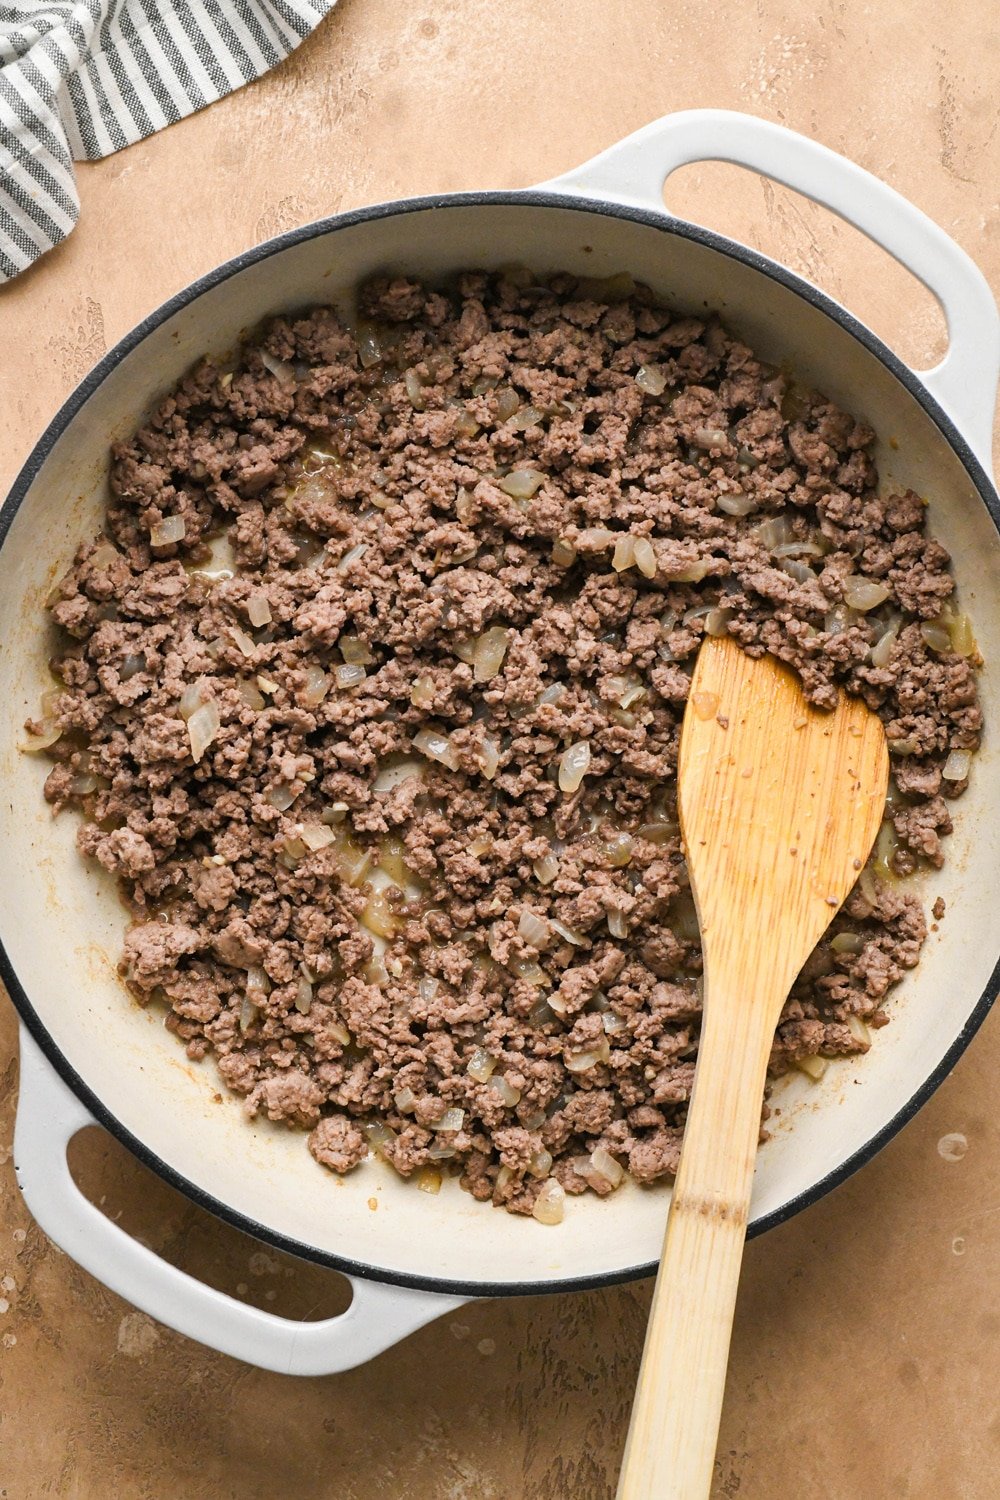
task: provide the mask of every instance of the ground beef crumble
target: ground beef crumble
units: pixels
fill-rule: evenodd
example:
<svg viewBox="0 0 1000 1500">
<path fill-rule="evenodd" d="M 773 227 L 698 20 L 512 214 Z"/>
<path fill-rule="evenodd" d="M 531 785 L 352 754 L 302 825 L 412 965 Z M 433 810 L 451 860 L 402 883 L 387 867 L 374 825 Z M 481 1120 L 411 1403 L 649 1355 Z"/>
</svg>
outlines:
<svg viewBox="0 0 1000 1500">
<path fill-rule="evenodd" d="M 927 534 L 921 497 L 880 492 L 868 427 L 766 365 L 714 320 L 679 316 L 625 276 L 601 285 L 511 272 L 463 275 L 443 292 L 400 277 L 366 286 L 354 330 L 330 307 L 275 320 L 230 360 L 202 361 L 130 440 L 114 445 L 106 535 L 82 545 L 49 604 L 63 641 L 51 665 L 59 684 L 29 729 L 51 737 L 47 800 L 82 811 L 78 847 L 119 879 L 133 919 L 120 968 L 135 996 L 167 1006 L 167 1023 L 195 1059 L 214 1052 L 222 1077 L 254 1113 L 307 1130 L 315 1159 L 342 1174 L 375 1148 L 404 1176 L 457 1170 L 473 1195 L 530 1214 L 541 1193 L 611 1192 L 623 1166 L 643 1184 L 675 1171 L 699 1034 L 701 953 L 675 813 L 678 734 L 697 647 L 706 629 L 792 664 L 814 704 L 830 707 L 843 685 L 884 719 L 896 773 L 874 858 L 795 985 L 773 1042 L 772 1072 L 866 1050 L 891 988 L 916 963 L 927 931 L 919 899 L 894 878 L 937 864 L 981 729 L 969 622 L 955 612 L 947 553 Z"/>
</svg>

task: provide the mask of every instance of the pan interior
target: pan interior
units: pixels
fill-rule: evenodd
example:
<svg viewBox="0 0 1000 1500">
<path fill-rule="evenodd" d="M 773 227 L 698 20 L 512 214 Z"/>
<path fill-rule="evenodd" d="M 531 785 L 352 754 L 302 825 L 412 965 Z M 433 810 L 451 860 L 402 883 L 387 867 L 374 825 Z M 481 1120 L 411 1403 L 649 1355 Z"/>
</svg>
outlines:
<svg viewBox="0 0 1000 1500">
<path fill-rule="evenodd" d="M 0 767 L 5 793 L 0 811 L 6 877 L 0 883 L 0 933 L 14 977 L 14 996 L 40 1036 L 153 1160 L 223 1212 L 244 1218 L 260 1234 L 337 1263 L 354 1262 L 382 1275 L 503 1290 L 628 1275 L 658 1257 L 667 1193 L 628 1185 L 610 1200 L 570 1199 L 563 1225 L 548 1229 L 477 1204 L 452 1181 L 434 1198 L 372 1163 L 341 1182 L 313 1162 L 299 1133 L 244 1118 L 239 1100 L 224 1096 L 212 1064 L 192 1065 L 155 1013 L 131 1002 L 115 974 L 125 916 L 109 879 L 77 857 L 72 815 L 53 820 L 40 794 L 47 763 L 18 752 L 22 724 L 50 683 L 41 604 L 81 537 L 98 527 L 105 498 L 108 444 L 135 427 L 148 407 L 205 351 L 222 353 L 265 315 L 328 300 L 348 302 L 351 286 L 377 271 L 403 269 L 437 279 L 460 268 L 526 261 L 539 271 L 562 269 L 593 276 L 627 269 L 686 311 L 717 310 L 761 355 L 787 366 L 876 427 L 883 481 L 911 485 L 932 504 L 932 529 L 952 553 L 963 599 L 987 662 L 980 684 L 988 723 L 997 717 L 1000 612 L 994 600 L 1000 549 L 994 520 L 953 448 L 904 383 L 836 318 L 760 267 L 687 233 L 607 212 L 504 194 L 351 217 L 257 257 L 179 304 L 122 353 L 114 350 L 82 405 L 55 431 L 0 550 Z M 778 1216 L 869 1145 L 909 1103 L 957 1042 L 988 986 L 1000 947 L 995 848 L 987 790 L 996 770 L 992 735 L 974 765 L 971 788 L 959 805 L 945 871 L 925 881 L 926 900 L 943 895 L 949 912 L 890 1005 L 893 1020 L 865 1059 L 832 1065 L 820 1085 L 799 1078 L 779 1085 L 780 1118 L 758 1164 L 753 1220 Z"/>
</svg>

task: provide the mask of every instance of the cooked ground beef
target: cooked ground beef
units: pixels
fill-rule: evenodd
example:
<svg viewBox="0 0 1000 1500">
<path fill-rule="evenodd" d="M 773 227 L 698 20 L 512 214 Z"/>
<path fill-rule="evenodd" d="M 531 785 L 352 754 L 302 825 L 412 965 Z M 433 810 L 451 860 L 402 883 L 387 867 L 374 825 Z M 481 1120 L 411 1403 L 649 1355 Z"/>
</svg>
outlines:
<svg viewBox="0 0 1000 1500">
<path fill-rule="evenodd" d="M 678 735 L 695 654 L 705 629 L 792 664 L 815 705 L 832 706 L 842 685 L 883 717 L 896 768 L 888 816 L 873 861 L 796 984 L 773 1042 L 772 1071 L 866 1050 L 890 989 L 917 961 L 926 929 L 918 897 L 889 877 L 937 864 L 981 729 L 969 622 L 954 612 L 947 553 L 925 532 L 926 506 L 916 494 L 879 492 L 869 427 L 762 363 L 716 321 L 679 316 L 625 276 L 599 286 L 514 272 L 463 275 L 445 292 L 399 278 L 366 286 L 354 332 L 329 307 L 274 321 L 229 360 L 201 362 L 130 440 L 114 445 L 106 535 L 81 546 L 49 605 L 64 641 L 52 665 L 60 684 L 35 731 L 60 730 L 45 796 L 82 811 L 78 847 L 118 877 L 132 915 L 121 971 L 136 997 L 168 1006 L 167 1023 L 197 1059 L 213 1051 L 224 1080 L 256 1112 L 307 1130 L 318 1162 L 348 1172 L 373 1144 L 405 1177 L 420 1169 L 426 1187 L 447 1162 L 476 1197 L 530 1213 L 547 1177 L 547 1218 L 560 1192 L 611 1191 L 623 1165 L 642 1183 L 674 1172 L 699 1038 L 701 952 L 675 812 Z"/>
</svg>

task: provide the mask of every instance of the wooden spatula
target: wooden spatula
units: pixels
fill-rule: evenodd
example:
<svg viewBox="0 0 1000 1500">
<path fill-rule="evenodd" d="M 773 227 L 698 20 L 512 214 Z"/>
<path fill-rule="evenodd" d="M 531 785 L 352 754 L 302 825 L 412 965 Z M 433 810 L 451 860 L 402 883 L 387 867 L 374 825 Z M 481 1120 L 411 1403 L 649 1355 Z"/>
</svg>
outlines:
<svg viewBox="0 0 1000 1500">
<path fill-rule="evenodd" d="M 618 1492 L 618 1500 L 706 1500 L 710 1489 L 757 1146 L 767 1062 L 781 1008 L 801 967 L 857 879 L 878 830 L 887 791 L 888 759 L 882 724 L 859 700 L 843 698 L 833 712 L 817 712 L 806 703 L 794 676 L 769 656 L 753 661 L 728 639 L 710 639 L 701 648 L 683 724 L 679 765 L 679 807 L 688 866 L 700 922 L 705 964 L 704 1013 L 693 1092 L 670 1210 Z"/>
</svg>

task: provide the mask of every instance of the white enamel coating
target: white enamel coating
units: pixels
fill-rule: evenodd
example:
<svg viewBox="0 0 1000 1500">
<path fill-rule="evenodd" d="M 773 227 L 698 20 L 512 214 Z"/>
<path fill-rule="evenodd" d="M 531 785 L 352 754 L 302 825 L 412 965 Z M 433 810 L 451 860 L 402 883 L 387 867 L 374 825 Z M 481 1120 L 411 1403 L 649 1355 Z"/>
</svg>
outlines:
<svg viewBox="0 0 1000 1500">
<path fill-rule="evenodd" d="M 870 237 L 925 284 L 943 306 L 950 343 L 943 361 L 919 376 L 966 437 L 987 471 L 992 473 L 992 439 L 1000 356 L 1000 315 L 990 287 L 976 264 L 933 220 L 886 183 L 812 139 L 768 121 L 730 111 L 696 109 L 667 116 L 651 124 L 547 186 L 624 205 L 662 210 L 664 181 L 678 168 L 696 162 L 716 160 L 739 164 L 780 182 L 829 208 Z"/>
<path fill-rule="evenodd" d="M 314 1163 L 298 1134 L 261 1121 L 247 1122 L 238 1101 L 215 1102 L 218 1081 L 210 1064 L 192 1064 L 156 1014 L 129 1003 L 114 972 L 124 918 L 109 880 L 77 858 L 72 818 L 51 819 L 39 794 L 46 767 L 16 750 L 21 725 L 47 685 L 40 605 L 80 536 L 97 527 L 105 497 L 108 439 L 127 433 L 202 352 L 223 352 L 265 314 L 339 297 L 376 270 L 399 269 L 435 277 L 463 266 L 527 261 L 538 269 L 602 275 L 626 268 L 687 311 L 716 310 L 756 348 L 870 420 L 879 436 L 877 455 L 886 480 L 911 485 L 933 502 L 933 528 L 949 548 L 987 663 L 980 684 L 989 722 L 1000 717 L 1000 615 L 996 595 L 1000 548 L 996 529 L 962 461 L 904 383 L 826 311 L 755 266 L 698 240 L 665 216 L 655 225 L 585 208 L 576 194 L 656 208 L 666 171 L 699 154 L 751 162 L 848 214 L 928 281 L 946 304 L 954 343 L 935 388 L 980 452 L 996 380 L 995 311 L 961 253 L 898 196 L 826 151 L 750 119 L 713 113 L 662 120 L 551 187 L 567 196 L 565 205 L 544 204 L 516 192 L 493 201 L 389 206 L 374 217 L 347 217 L 235 269 L 107 360 L 103 375 L 37 468 L 0 553 L 0 837 L 8 874 L 0 883 L 0 933 L 16 977 L 49 1040 L 111 1117 L 171 1172 L 278 1244 L 449 1294 L 536 1290 L 632 1275 L 659 1255 L 666 1192 L 627 1185 L 607 1204 L 591 1197 L 569 1200 L 563 1225 L 545 1228 L 476 1203 L 453 1182 L 429 1197 L 378 1164 L 365 1165 L 341 1183 Z M 781 1117 L 759 1162 L 751 1221 L 778 1215 L 860 1154 L 910 1103 L 964 1034 L 1000 951 L 1000 845 L 989 787 L 996 774 L 996 745 L 988 738 L 961 804 L 946 870 L 926 881 L 926 897 L 945 896 L 950 913 L 892 1003 L 894 1021 L 857 1065 L 833 1064 L 820 1086 L 798 1078 L 780 1085 Z M 356 1281 L 357 1313 L 296 1335 L 156 1264 L 150 1253 L 126 1251 L 93 1209 L 84 1209 L 61 1164 L 67 1135 L 88 1118 L 63 1087 L 45 1088 L 45 1066 L 30 1046 L 18 1126 L 18 1167 L 24 1193 L 53 1238 L 102 1279 L 164 1322 L 270 1368 L 303 1369 L 295 1352 L 309 1343 L 308 1369 L 339 1369 L 381 1348 L 454 1302 L 401 1300 L 386 1290 L 373 1334 L 361 1326 L 378 1293 Z M 966 361 L 976 403 L 964 406 L 952 359 Z M 890 227 L 902 206 L 915 249 Z"/>
<path fill-rule="evenodd" d="M 20 1039 L 20 1095 L 14 1146 L 15 1172 L 34 1219 L 76 1262 L 128 1301 L 179 1331 L 226 1354 L 275 1372 L 307 1376 L 342 1372 L 364 1363 L 428 1322 L 462 1305 L 467 1299 L 350 1277 L 353 1297 L 349 1309 L 334 1318 L 313 1322 L 292 1321 L 244 1304 L 175 1268 L 122 1230 L 80 1193 L 69 1171 L 66 1154 L 70 1140 L 94 1118 L 57 1075 L 23 1026 Z"/>
</svg>

